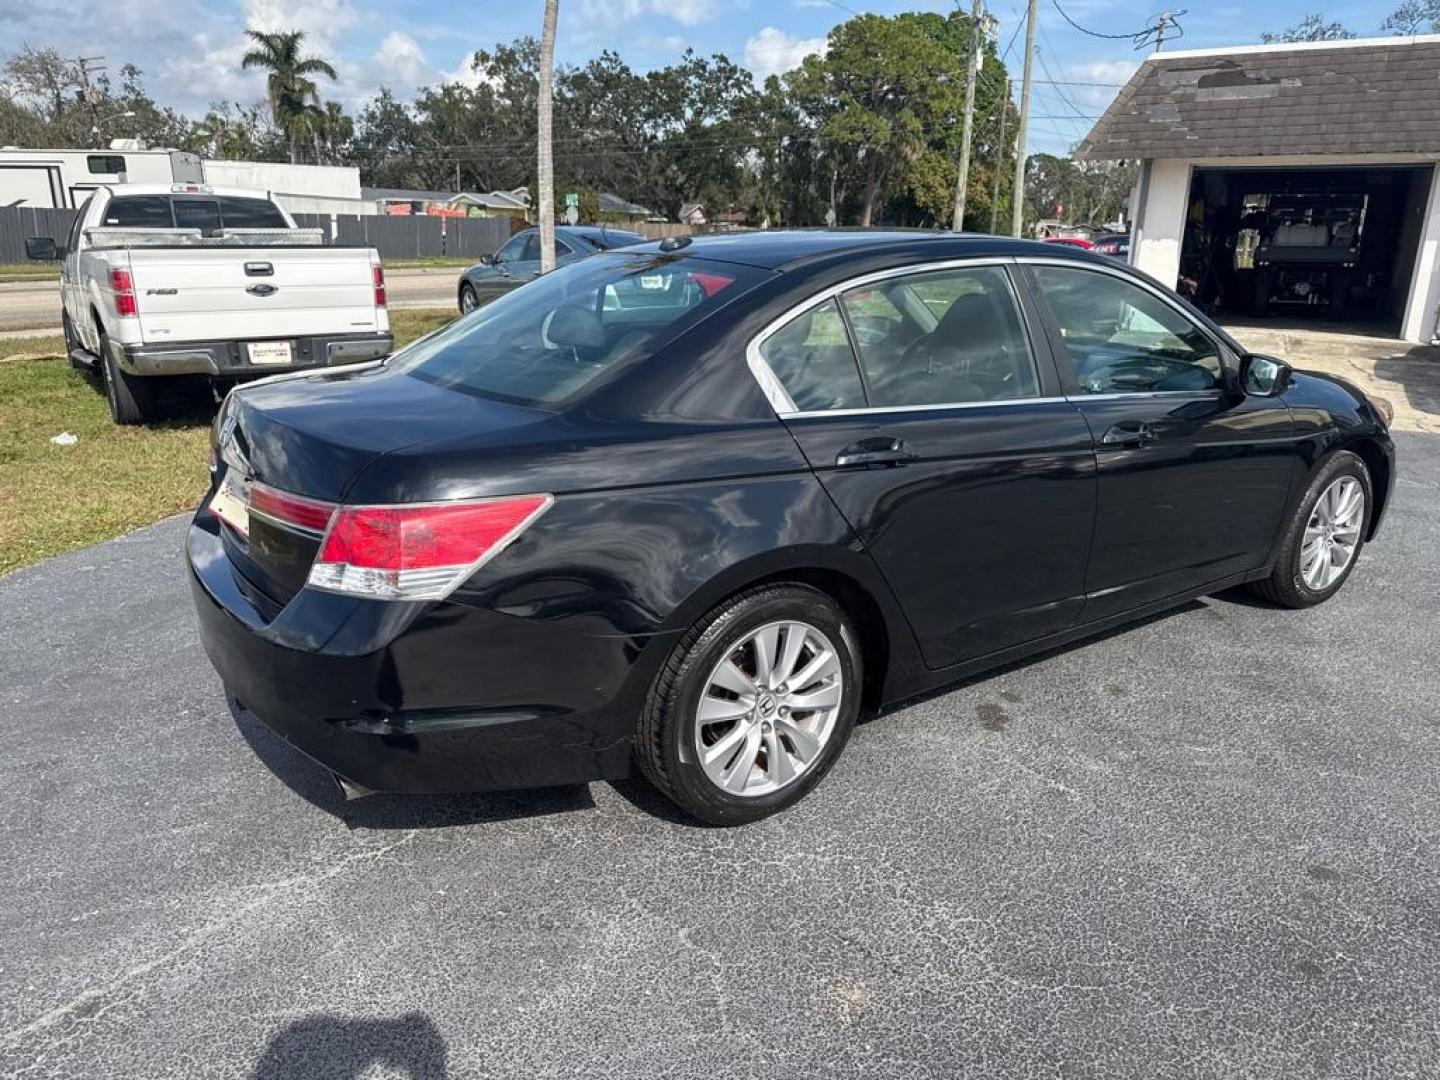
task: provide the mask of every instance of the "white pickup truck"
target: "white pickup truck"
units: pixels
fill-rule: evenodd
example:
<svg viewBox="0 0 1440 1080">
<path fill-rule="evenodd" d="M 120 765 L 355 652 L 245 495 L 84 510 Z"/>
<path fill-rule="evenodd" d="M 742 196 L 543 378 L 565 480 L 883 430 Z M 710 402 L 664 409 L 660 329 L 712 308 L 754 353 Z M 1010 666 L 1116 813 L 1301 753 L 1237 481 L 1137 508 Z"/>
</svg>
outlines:
<svg viewBox="0 0 1440 1080">
<path fill-rule="evenodd" d="M 72 364 L 99 372 L 116 423 L 141 423 L 163 418 L 165 381 L 174 377 L 212 380 L 220 393 L 228 383 L 278 372 L 371 360 L 392 349 L 383 270 L 376 250 L 325 245 L 322 230 L 297 228 L 291 218 L 265 193 L 192 184 L 107 186 L 99 188 L 80 209 L 62 250 L 48 237 L 26 241 L 31 259 L 61 259 L 62 323 Z"/>
</svg>

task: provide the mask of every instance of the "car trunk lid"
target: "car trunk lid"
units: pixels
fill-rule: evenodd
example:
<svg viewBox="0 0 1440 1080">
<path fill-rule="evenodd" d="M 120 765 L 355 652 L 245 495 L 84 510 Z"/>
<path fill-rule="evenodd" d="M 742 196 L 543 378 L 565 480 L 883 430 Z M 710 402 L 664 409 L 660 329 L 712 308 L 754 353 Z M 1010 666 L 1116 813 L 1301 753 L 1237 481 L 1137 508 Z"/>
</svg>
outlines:
<svg viewBox="0 0 1440 1080">
<path fill-rule="evenodd" d="M 239 388 L 228 399 L 217 430 L 223 475 L 209 506 L 228 526 L 223 530 L 226 552 L 243 578 L 281 606 L 304 586 L 319 551 L 331 509 L 344 502 L 355 479 L 375 460 L 396 450 L 435 438 L 440 432 L 459 430 L 500 432 L 545 420 L 549 414 L 450 391 L 389 370 L 379 363 L 292 377 L 284 376 Z M 436 489 L 427 497 L 444 502 L 448 493 Z"/>
</svg>

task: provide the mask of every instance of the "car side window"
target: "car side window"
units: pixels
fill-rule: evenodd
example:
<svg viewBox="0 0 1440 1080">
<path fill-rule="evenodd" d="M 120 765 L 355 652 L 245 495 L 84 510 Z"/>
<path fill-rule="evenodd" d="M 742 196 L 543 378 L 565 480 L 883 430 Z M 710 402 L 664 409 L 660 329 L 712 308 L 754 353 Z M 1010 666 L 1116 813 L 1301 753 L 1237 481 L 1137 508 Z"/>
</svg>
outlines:
<svg viewBox="0 0 1440 1080">
<path fill-rule="evenodd" d="M 783 386 L 799 411 L 816 411 L 864 407 L 866 403 L 855 359 L 838 306 L 834 300 L 828 300 L 801 314 L 765 339 L 759 349 L 761 356 Z"/>
<path fill-rule="evenodd" d="M 1223 364 L 1217 345 L 1202 329 L 1150 291 L 1114 275 L 1093 270 L 1037 264 L 1032 268 L 1040 289 L 1055 316 L 1077 384 L 1084 393 L 1099 394 L 1207 390 L 1222 386 Z"/>
<path fill-rule="evenodd" d="M 495 257 L 495 263 L 506 263 L 520 260 L 529 238 L 528 234 L 521 234 L 513 237 L 500 248 Z"/>
<path fill-rule="evenodd" d="M 989 266 L 927 272 L 888 279 L 843 293 L 842 303 L 854 335 L 872 407 L 961 404 L 1038 396 L 1039 385 L 1036 368 L 1010 279 L 1001 267 Z"/>
</svg>

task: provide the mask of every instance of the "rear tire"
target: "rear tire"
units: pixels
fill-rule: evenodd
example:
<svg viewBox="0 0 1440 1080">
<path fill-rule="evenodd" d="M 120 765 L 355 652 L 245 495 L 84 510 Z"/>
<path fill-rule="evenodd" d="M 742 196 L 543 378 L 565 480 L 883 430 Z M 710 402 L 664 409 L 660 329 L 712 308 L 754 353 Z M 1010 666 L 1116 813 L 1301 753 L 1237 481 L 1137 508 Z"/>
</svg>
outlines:
<svg viewBox="0 0 1440 1080">
<path fill-rule="evenodd" d="M 759 820 L 795 804 L 820 782 L 843 750 L 859 713 L 863 671 L 858 639 L 845 614 L 829 596 L 807 586 L 781 584 L 755 587 L 728 599 L 698 621 L 675 647 L 651 688 L 637 731 L 636 758 L 646 777 L 664 794 L 693 816 L 712 825 L 737 825 Z"/>
<path fill-rule="evenodd" d="M 99 338 L 101 375 L 113 422 L 123 425 L 148 423 L 160 418 L 155 401 L 155 388 L 151 382 L 143 377 L 129 375 L 121 369 L 115 361 L 108 337 L 102 329 Z"/>
<path fill-rule="evenodd" d="M 1286 608 L 1303 608 L 1320 604 L 1338 592 L 1353 570 L 1361 552 L 1373 512 L 1373 493 L 1370 475 L 1363 461 L 1352 452 L 1340 451 L 1323 464 L 1308 487 L 1288 527 L 1270 578 L 1251 584 L 1252 591 L 1273 603 Z M 1352 503 L 1358 488 L 1359 507 Z"/>
</svg>

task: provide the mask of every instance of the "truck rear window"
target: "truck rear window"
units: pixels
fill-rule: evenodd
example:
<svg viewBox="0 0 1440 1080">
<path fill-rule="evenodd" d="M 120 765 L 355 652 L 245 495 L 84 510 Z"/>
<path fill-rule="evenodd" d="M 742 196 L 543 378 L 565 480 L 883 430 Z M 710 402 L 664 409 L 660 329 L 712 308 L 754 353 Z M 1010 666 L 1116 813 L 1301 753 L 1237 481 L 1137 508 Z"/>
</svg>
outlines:
<svg viewBox="0 0 1440 1080">
<path fill-rule="evenodd" d="M 627 254 L 622 250 L 572 263 L 523 286 L 396 354 L 392 362 L 398 370 L 438 386 L 524 405 L 552 406 L 574 398 L 599 378 L 650 356 L 674 336 L 768 277 L 769 272 L 753 267 L 659 253 Z"/>
<path fill-rule="evenodd" d="M 287 222 L 278 207 L 268 200 L 229 196 L 206 197 L 202 196 L 133 195 L 114 198 L 106 207 L 103 222 L 105 226 L 148 228 L 184 228 L 210 230 L 221 228 L 287 228 Z"/>
</svg>

